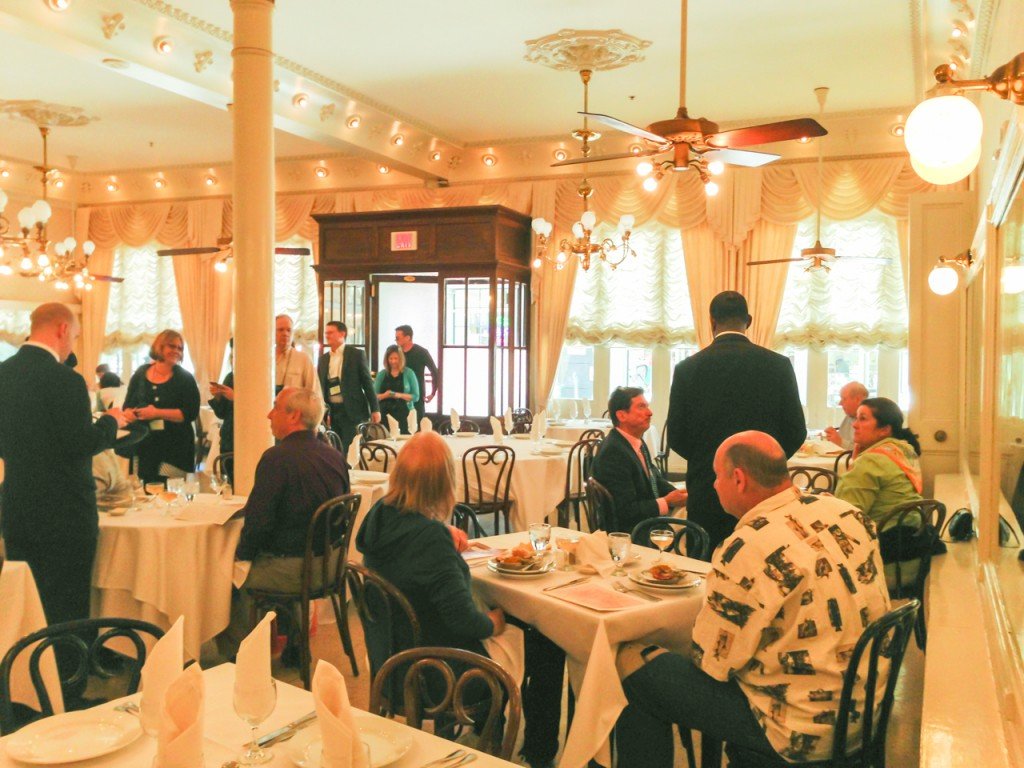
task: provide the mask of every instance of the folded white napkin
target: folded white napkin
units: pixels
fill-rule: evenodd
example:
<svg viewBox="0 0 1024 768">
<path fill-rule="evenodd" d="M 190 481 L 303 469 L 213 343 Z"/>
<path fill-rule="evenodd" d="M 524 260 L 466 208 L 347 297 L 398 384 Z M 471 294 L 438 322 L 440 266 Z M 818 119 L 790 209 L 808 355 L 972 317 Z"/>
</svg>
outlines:
<svg viewBox="0 0 1024 768">
<path fill-rule="evenodd" d="M 199 664 L 194 664 L 181 673 L 168 687 L 164 696 L 163 707 L 157 739 L 157 752 L 153 764 L 154 768 L 203 768 L 203 732 L 204 682 Z"/>
<path fill-rule="evenodd" d="M 506 434 L 512 434 L 514 426 L 513 416 L 512 414 L 512 410 L 509 406 L 506 410 L 504 414 L 504 425 Z"/>
<path fill-rule="evenodd" d="M 546 433 L 547 425 L 547 414 L 546 409 L 541 409 L 541 410 L 534 419 L 534 423 L 539 421 L 542 426 L 542 434 Z"/>
<path fill-rule="evenodd" d="M 501 421 L 497 417 L 492 416 L 488 418 L 492 428 L 493 436 L 497 439 L 501 438 L 503 434 Z"/>
<path fill-rule="evenodd" d="M 396 419 L 392 415 L 388 414 L 386 416 L 386 420 L 391 439 L 396 440 L 400 434 L 400 427 Z"/>
<path fill-rule="evenodd" d="M 346 458 L 346 461 L 350 468 L 358 467 L 359 463 L 359 438 L 354 438 L 350 444 Z"/>
<path fill-rule="evenodd" d="M 452 408 L 450 411 L 450 420 L 453 433 L 459 433 L 461 425 L 460 417 L 456 409 Z"/>
<path fill-rule="evenodd" d="M 615 569 L 615 565 L 611 558 L 609 551 L 607 534 L 602 530 L 588 534 L 581 535 L 577 545 L 576 554 L 578 569 L 581 573 L 596 573 L 602 576 L 607 576 Z"/>
<path fill-rule="evenodd" d="M 416 414 L 416 410 L 414 408 L 409 410 L 407 417 L 407 428 L 410 435 L 415 434 L 418 430 L 418 426 Z"/>
<path fill-rule="evenodd" d="M 235 672 L 234 697 L 243 697 L 251 701 L 255 698 L 267 700 L 266 705 L 272 709 L 272 700 L 275 696 L 271 674 L 271 626 L 276 614 L 271 610 L 241 643 L 237 654 Z M 253 702 L 253 709 L 259 709 L 258 702 Z"/>
<path fill-rule="evenodd" d="M 427 432 L 433 432 L 433 425 L 431 420 L 427 417 L 423 417 L 420 423 L 420 431 Z"/>
<path fill-rule="evenodd" d="M 164 703 L 165 694 L 169 687 L 181 674 L 183 666 L 183 632 L 184 616 L 180 616 L 164 636 L 152 648 L 141 671 L 142 695 L 140 705 L 140 719 L 145 732 L 151 735 L 158 734 Z"/>
<path fill-rule="evenodd" d="M 322 740 L 321 768 L 369 768 L 365 753 L 353 715 L 344 679 L 340 672 L 328 662 L 319 659 L 312 681 L 312 693 Z"/>
<path fill-rule="evenodd" d="M 546 413 L 542 410 L 534 419 L 531 426 L 531 439 L 535 442 L 539 442 L 542 440 L 547 428 L 546 421 Z"/>
</svg>

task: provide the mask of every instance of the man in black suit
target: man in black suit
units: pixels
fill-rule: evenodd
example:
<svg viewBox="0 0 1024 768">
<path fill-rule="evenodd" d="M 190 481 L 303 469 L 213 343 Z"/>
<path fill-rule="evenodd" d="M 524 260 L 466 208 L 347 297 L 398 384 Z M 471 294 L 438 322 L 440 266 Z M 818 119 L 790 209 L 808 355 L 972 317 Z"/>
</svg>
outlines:
<svg viewBox="0 0 1024 768">
<path fill-rule="evenodd" d="M 720 444 L 731 435 L 748 430 L 763 431 L 775 438 L 789 457 L 797 451 L 807 437 L 805 420 L 793 367 L 788 358 L 750 342 L 745 333 L 751 322 L 745 298 L 736 291 L 725 291 L 713 298 L 710 307 L 713 341 L 707 348 L 680 362 L 674 370 L 667 423 L 669 446 L 687 460 L 688 517 L 707 529 L 713 550 L 733 531 L 736 519 L 724 511 L 714 489 L 713 458 Z"/>
<path fill-rule="evenodd" d="M 325 340 L 329 349 L 320 356 L 317 368 L 319 382 L 329 411 L 331 428 L 340 435 L 346 453 L 355 434 L 357 425 L 365 420 L 380 421 L 379 407 L 372 380 L 363 351 L 355 347 L 347 347 L 347 326 L 341 321 L 329 321 L 325 328 Z"/>
<path fill-rule="evenodd" d="M 34 576 L 48 624 L 89 617 L 92 568 L 98 533 L 96 487 L 92 472 L 92 456 L 113 445 L 118 427 L 128 423 L 120 409 L 110 409 L 94 423 L 88 390 L 83 377 L 63 364 L 80 333 L 80 324 L 70 309 L 58 302 L 39 305 L 31 315 L 31 335 L 17 353 L 0 366 L 0 443 L 0 453 L 6 465 L 2 495 L 2 525 L 8 558 L 27 562 Z"/>
<path fill-rule="evenodd" d="M 602 521 L 609 531 L 631 532 L 636 524 L 648 518 L 667 515 L 671 508 L 687 504 L 687 491 L 677 489 L 662 477 L 653 461 L 643 438 L 651 424 L 652 412 L 641 389 L 633 387 L 618 387 L 609 398 L 608 412 L 614 427 L 603 441 L 594 461 L 592 476 L 607 488 L 614 500 L 614 521 Z"/>
</svg>

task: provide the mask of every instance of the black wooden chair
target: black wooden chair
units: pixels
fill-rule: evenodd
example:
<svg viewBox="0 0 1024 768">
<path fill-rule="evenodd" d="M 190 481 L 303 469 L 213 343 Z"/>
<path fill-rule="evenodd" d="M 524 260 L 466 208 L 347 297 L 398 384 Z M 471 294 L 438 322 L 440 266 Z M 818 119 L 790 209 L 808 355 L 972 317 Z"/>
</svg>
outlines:
<svg viewBox="0 0 1024 768">
<path fill-rule="evenodd" d="M 927 641 L 925 603 L 925 587 L 930 571 L 931 559 L 938 546 L 939 537 L 946 515 L 945 504 L 933 499 L 922 499 L 897 506 L 878 526 L 880 547 L 883 563 L 887 566 L 886 573 L 890 596 L 894 600 L 912 598 L 922 602 L 915 626 L 915 640 L 921 651 L 925 650 Z"/>
<path fill-rule="evenodd" d="M 790 479 L 800 490 L 806 493 L 824 493 L 834 494 L 839 477 L 833 470 L 812 466 L 789 466 Z"/>
<path fill-rule="evenodd" d="M 323 441 L 330 445 L 338 451 L 343 451 L 343 443 L 339 434 L 332 430 L 325 430 L 324 432 L 318 433 L 318 437 Z"/>
<path fill-rule="evenodd" d="M 580 436 L 579 441 L 587 440 L 602 440 L 607 436 L 607 432 L 604 430 L 596 428 L 591 428 L 583 431 Z"/>
<path fill-rule="evenodd" d="M 219 479 L 220 478 L 228 477 L 229 479 L 233 477 L 233 472 L 234 452 L 219 453 L 214 459 L 211 470 L 212 476 Z"/>
<path fill-rule="evenodd" d="M 284 615 L 293 615 L 293 606 L 298 603 L 300 616 L 298 628 L 301 678 L 306 689 L 310 689 L 311 675 L 311 653 L 309 645 L 309 608 L 311 600 L 329 597 L 344 650 L 351 663 L 353 674 L 358 675 L 359 671 L 347 618 L 347 557 L 361 498 L 360 494 L 347 494 L 326 501 L 315 511 L 308 525 L 300 580 L 294 590 L 278 591 L 247 589 L 253 600 L 253 626 L 261 611 L 277 605 L 285 609 Z"/>
<path fill-rule="evenodd" d="M 529 433 L 532 426 L 534 415 L 528 408 L 519 408 L 512 411 L 512 417 L 513 425 L 512 434 L 524 434 Z"/>
<path fill-rule="evenodd" d="M 369 442 L 379 440 L 385 440 L 389 438 L 390 434 L 387 428 L 382 423 L 366 421 L 357 425 L 357 433 L 359 437 L 359 443 L 361 446 Z"/>
<path fill-rule="evenodd" d="M 853 458 L 853 450 L 848 450 L 838 455 L 835 460 L 833 470 L 838 476 L 840 473 L 840 467 L 844 471 L 848 470 Z"/>
<path fill-rule="evenodd" d="M 563 498 L 558 505 L 558 526 L 567 528 L 571 520 L 575 521 L 577 529 L 581 529 L 581 508 L 587 504 L 587 481 L 590 477 L 594 458 L 601 443 L 600 439 L 581 439 L 570 448 L 567 463 Z"/>
<path fill-rule="evenodd" d="M 667 440 L 667 421 L 663 426 L 660 435 L 659 446 L 659 450 L 654 459 L 656 465 L 665 479 L 670 482 L 678 482 L 686 480 L 686 472 L 669 472 L 669 462 L 670 450 Z"/>
<path fill-rule="evenodd" d="M 385 472 L 389 472 L 397 460 L 398 455 L 396 450 L 388 444 L 380 443 L 364 443 L 359 448 L 359 469 Z"/>
<path fill-rule="evenodd" d="M 583 506 L 586 513 L 588 528 L 591 532 L 599 530 L 610 531 L 616 530 L 615 521 L 615 508 L 613 498 L 608 490 L 597 480 L 592 477 L 587 480 L 587 504 Z"/>
<path fill-rule="evenodd" d="M 40 705 L 40 717 L 48 717 L 54 714 L 53 704 L 40 668 L 43 654 L 49 649 L 60 650 L 63 657 L 72 660 L 63 664 L 64 669 L 58 672 L 62 692 L 70 690 L 84 691 L 90 672 L 106 678 L 127 676 L 124 691 L 113 698 L 134 694 L 139 688 L 141 671 L 147 656 L 147 646 L 164 636 L 164 631 L 151 623 L 128 618 L 94 618 L 54 624 L 21 638 L 10 647 L 0 663 L 0 735 L 10 734 L 29 721 L 19 718 L 12 700 L 11 679 L 14 666 L 22 652 L 27 652 L 29 676 Z M 116 638 L 121 644 L 130 643 L 131 655 L 117 655 L 123 662 L 121 668 L 116 670 L 105 667 L 111 653 L 106 643 Z"/>
<path fill-rule="evenodd" d="M 472 508 L 465 504 L 457 503 L 454 507 L 450 524 L 466 533 L 470 539 L 481 538 L 485 536 L 485 532 Z"/>
<path fill-rule="evenodd" d="M 895 609 L 868 625 L 854 647 L 845 673 L 834 726 L 832 756 L 828 760 L 798 763 L 813 768 L 884 768 L 886 734 L 894 699 L 894 693 L 903 658 L 921 605 L 913 598 L 906 604 Z M 784 760 L 777 754 L 763 754 L 729 745 L 725 748 L 731 768 L 787 768 L 794 764 Z M 860 723 L 862 727 L 860 744 L 851 745 L 848 732 L 851 721 Z M 885 680 L 884 693 L 880 701 L 876 701 L 876 688 L 880 677 Z M 881 658 L 888 659 L 888 670 L 881 669 Z M 859 711 L 854 708 L 855 704 L 861 705 Z"/>
<path fill-rule="evenodd" d="M 476 748 L 505 760 L 511 760 L 522 715 L 522 701 L 519 683 L 498 663 L 484 656 L 462 649 L 438 647 L 420 647 L 403 651 L 388 659 L 375 677 L 371 691 L 369 712 L 384 716 L 395 715 L 392 677 L 402 678 L 402 711 L 407 725 L 421 730 L 425 721 L 433 721 L 435 731 L 446 731 L 453 726 L 473 727 L 479 738 Z"/>
<path fill-rule="evenodd" d="M 710 539 L 705 529 L 695 522 L 687 519 L 670 517 L 654 517 L 638 522 L 630 534 L 633 544 L 649 547 L 654 547 L 650 541 L 650 532 L 657 528 L 668 528 L 674 530 L 675 536 L 671 544 L 665 551 L 705 561 L 709 560 L 710 550 Z M 685 551 L 681 546 L 685 541 Z"/>
<path fill-rule="evenodd" d="M 476 422 L 470 419 L 464 417 L 460 419 L 459 434 L 480 434 L 481 430 L 480 425 Z M 449 436 L 455 434 L 450 419 L 448 419 L 441 424 L 439 432 L 442 436 Z"/>
<path fill-rule="evenodd" d="M 472 509 L 477 516 L 494 515 L 494 533 L 501 533 L 500 523 L 504 520 L 505 532 L 510 532 L 510 515 L 513 502 L 509 497 L 510 484 L 515 464 L 515 450 L 506 446 L 491 445 L 472 448 L 464 453 L 462 459 L 463 487 L 464 493 L 463 503 Z"/>
</svg>

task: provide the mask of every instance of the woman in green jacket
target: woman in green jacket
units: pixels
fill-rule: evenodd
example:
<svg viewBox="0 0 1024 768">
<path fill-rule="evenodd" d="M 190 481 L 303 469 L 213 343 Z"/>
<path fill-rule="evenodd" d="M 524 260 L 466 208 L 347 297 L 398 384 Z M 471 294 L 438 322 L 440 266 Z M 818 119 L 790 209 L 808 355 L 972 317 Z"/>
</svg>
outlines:
<svg viewBox="0 0 1024 768">
<path fill-rule="evenodd" d="M 402 434 L 409 434 L 408 425 L 408 413 L 415 410 L 415 406 L 420 397 L 418 382 L 414 372 L 406 367 L 404 353 L 396 344 L 387 348 L 385 355 L 385 365 L 377 374 L 374 384 L 374 389 L 378 397 L 382 420 L 386 424 L 386 416 L 391 415 L 398 423 Z"/>
</svg>

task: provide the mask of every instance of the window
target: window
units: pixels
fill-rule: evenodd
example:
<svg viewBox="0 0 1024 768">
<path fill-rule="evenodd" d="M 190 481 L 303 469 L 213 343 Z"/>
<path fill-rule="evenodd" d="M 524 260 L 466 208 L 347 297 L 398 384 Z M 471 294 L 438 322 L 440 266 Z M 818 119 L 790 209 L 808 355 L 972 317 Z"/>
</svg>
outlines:
<svg viewBox="0 0 1024 768">
<path fill-rule="evenodd" d="M 14 302 L 0 302 L 0 361 L 5 360 L 15 353 L 29 334 L 32 306 Z"/>
<path fill-rule="evenodd" d="M 444 334 L 440 367 L 442 381 L 443 413 L 453 408 L 464 414 L 485 415 L 490 412 L 487 388 L 470 382 L 486 381 L 489 374 L 490 294 L 490 282 L 488 278 L 448 278 L 444 280 L 445 303 Z"/>
<path fill-rule="evenodd" d="M 551 394 L 550 400 L 571 399 L 583 399 L 592 400 L 594 396 L 594 347 L 568 343 L 563 346 L 555 381 Z"/>
<path fill-rule="evenodd" d="M 274 254 L 274 314 L 288 314 L 293 320 L 293 339 L 296 345 L 307 351 L 313 350 L 318 341 L 319 301 L 316 274 L 312 267 L 313 259 L 312 255 L 303 256 Z M 283 247 L 311 247 L 311 242 L 300 238 L 294 238 L 288 241 L 276 244 Z"/>
<path fill-rule="evenodd" d="M 643 389 L 647 399 L 651 400 L 653 396 L 653 353 L 651 349 L 619 346 L 609 346 L 609 393 L 619 386 L 628 387 L 637 387 Z"/>
</svg>

